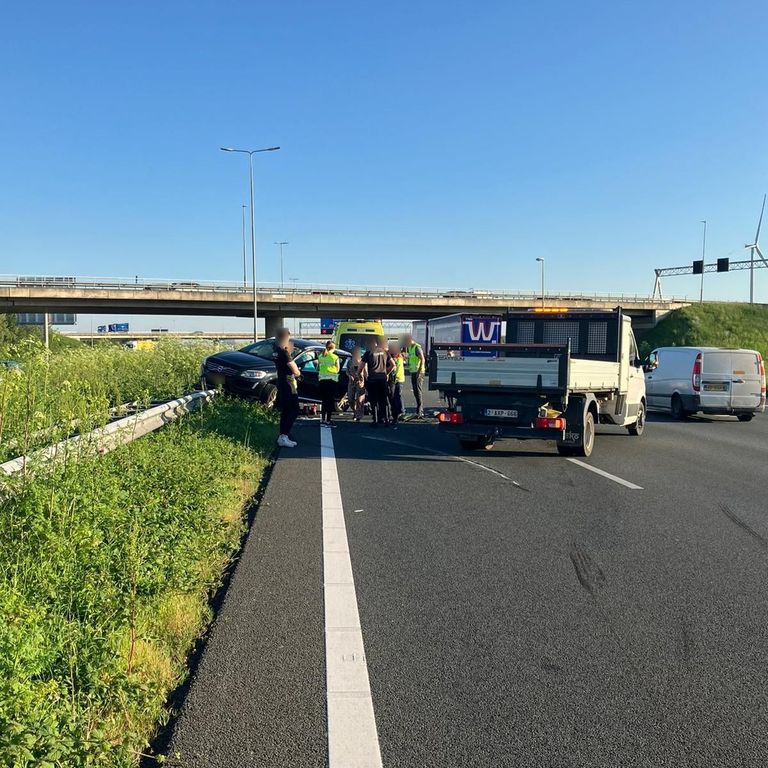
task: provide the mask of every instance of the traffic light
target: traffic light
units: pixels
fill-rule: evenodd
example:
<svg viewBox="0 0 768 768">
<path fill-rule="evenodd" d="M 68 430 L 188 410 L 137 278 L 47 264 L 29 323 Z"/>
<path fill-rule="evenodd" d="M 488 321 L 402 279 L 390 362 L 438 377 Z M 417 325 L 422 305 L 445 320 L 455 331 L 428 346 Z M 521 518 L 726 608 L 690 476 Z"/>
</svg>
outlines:
<svg viewBox="0 0 768 768">
<path fill-rule="evenodd" d="M 729 257 L 717 258 L 717 272 L 725 272 L 729 271 Z"/>
<path fill-rule="evenodd" d="M 703 272 L 704 264 L 704 260 L 694 260 L 693 263 L 693 274 L 702 274 Z"/>
</svg>

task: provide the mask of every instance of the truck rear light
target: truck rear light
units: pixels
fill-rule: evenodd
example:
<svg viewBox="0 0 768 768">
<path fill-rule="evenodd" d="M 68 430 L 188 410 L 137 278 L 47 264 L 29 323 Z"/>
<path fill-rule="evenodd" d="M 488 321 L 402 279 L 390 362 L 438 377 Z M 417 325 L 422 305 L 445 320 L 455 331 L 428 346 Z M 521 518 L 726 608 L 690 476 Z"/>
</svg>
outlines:
<svg viewBox="0 0 768 768">
<path fill-rule="evenodd" d="M 463 424 L 464 422 L 463 414 L 458 412 L 441 412 L 438 416 L 438 420 L 440 423 L 459 424 Z"/>
<path fill-rule="evenodd" d="M 549 429 L 564 430 L 566 426 L 566 422 L 564 418 L 560 417 L 555 418 L 541 417 L 537 417 L 535 424 L 536 429 Z"/>
<path fill-rule="evenodd" d="M 763 361 L 762 355 L 758 352 L 758 369 L 761 381 L 761 391 L 764 396 L 766 392 L 766 376 L 764 360 Z"/>
<path fill-rule="evenodd" d="M 700 390 L 701 379 L 702 361 L 702 357 L 701 353 L 698 353 L 694 363 L 692 374 L 692 387 L 695 392 L 699 392 Z"/>
</svg>

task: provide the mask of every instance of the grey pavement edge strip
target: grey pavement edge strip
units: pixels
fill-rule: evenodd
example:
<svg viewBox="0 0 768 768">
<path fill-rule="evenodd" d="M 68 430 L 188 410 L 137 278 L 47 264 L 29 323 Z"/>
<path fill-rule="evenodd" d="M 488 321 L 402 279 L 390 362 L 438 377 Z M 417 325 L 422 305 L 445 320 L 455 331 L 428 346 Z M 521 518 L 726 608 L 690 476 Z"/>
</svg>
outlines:
<svg viewBox="0 0 768 768">
<path fill-rule="evenodd" d="M 329 768 L 381 768 L 382 762 L 359 616 L 331 429 L 321 429 L 321 469 L 326 668 L 328 744 Z"/>
<path fill-rule="evenodd" d="M 643 490 L 643 487 L 642 487 L 624 479 L 591 465 L 574 458 L 567 458 L 568 461 L 592 472 L 615 482 L 630 489 L 637 490 Z"/>
</svg>

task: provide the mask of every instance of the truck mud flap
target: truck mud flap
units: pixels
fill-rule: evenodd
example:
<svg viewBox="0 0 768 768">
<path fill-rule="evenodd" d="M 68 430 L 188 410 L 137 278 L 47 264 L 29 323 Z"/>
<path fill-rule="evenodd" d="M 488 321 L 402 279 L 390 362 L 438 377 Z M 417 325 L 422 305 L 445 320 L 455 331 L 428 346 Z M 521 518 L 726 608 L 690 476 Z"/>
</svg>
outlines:
<svg viewBox="0 0 768 768">
<path fill-rule="evenodd" d="M 583 444 L 584 428 L 584 417 L 587 405 L 583 397 L 574 397 L 570 399 L 565 415 L 566 421 L 566 428 L 562 440 L 557 441 L 558 445 L 574 449 L 581 448 Z"/>
</svg>

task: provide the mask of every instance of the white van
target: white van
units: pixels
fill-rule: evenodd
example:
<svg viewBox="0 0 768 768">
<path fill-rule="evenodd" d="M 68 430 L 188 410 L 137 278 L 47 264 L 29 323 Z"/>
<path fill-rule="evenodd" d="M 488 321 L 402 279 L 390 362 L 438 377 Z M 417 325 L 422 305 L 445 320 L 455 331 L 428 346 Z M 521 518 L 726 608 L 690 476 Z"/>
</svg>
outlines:
<svg viewBox="0 0 768 768">
<path fill-rule="evenodd" d="M 692 413 L 736 415 L 740 421 L 751 421 L 755 412 L 764 412 L 766 393 L 765 367 L 760 353 L 752 350 L 705 347 L 661 347 L 652 351 L 645 366 L 646 391 L 648 408 L 669 410 L 674 417 L 681 419 Z"/>
</svg>

